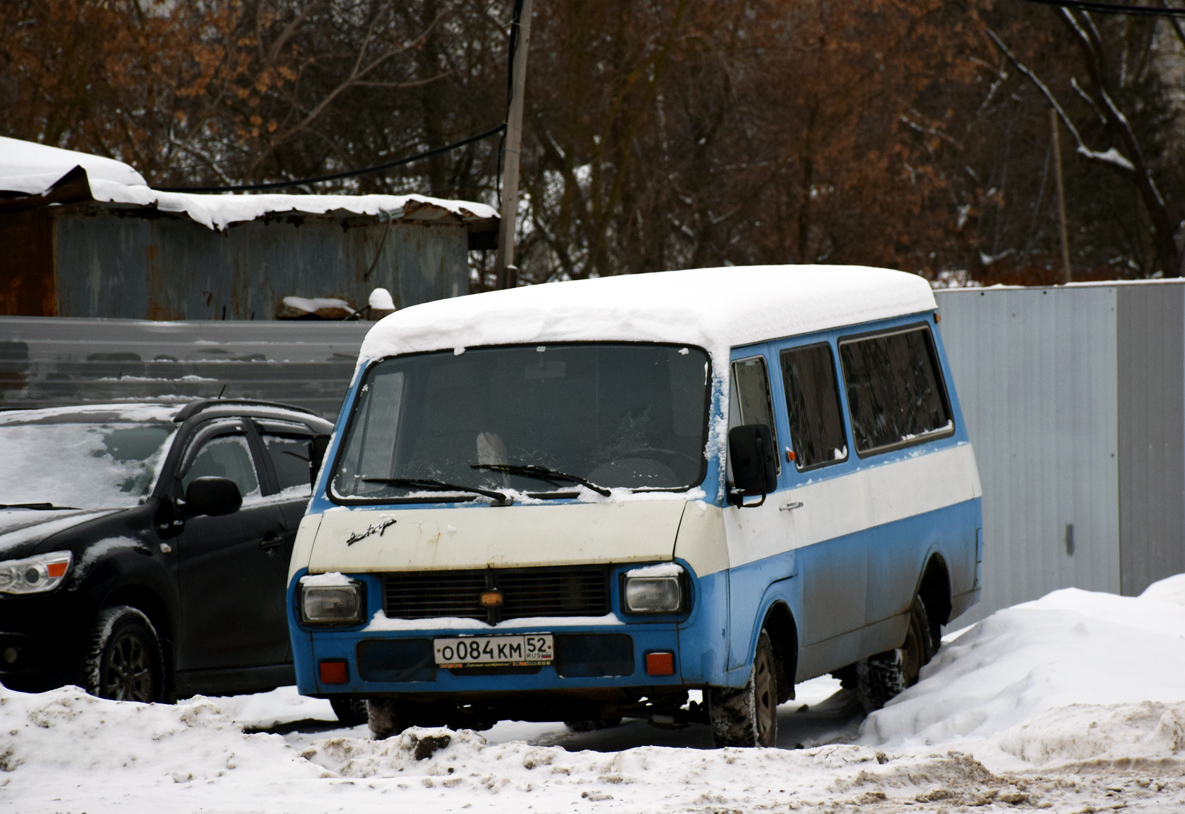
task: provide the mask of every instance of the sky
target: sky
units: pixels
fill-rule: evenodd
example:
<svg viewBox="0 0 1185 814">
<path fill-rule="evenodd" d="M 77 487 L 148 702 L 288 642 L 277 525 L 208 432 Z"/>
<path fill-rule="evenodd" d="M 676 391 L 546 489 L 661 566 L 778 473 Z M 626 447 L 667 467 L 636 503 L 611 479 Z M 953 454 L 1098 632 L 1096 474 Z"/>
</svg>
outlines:
<svg viewBox="0 0 1185 814">
<path fill-rule="evenodd" d="M 706 725 L 663 731 L 638 720 L 592 733 L 570 733 L 561 723 L 504 722 L 485 732 L 415 729 L 384 741 L 372 741 L 365 726 L 344 729 L 335 723 L 327 701 L 299 697 L 291 687 L 253 696 L 190 699 L 173 706 L 99 700 L 70 687 L 35 695 L 0 689 L 0 812 L 43 813 L 328 812 L 692 812 L 991 812 L 1037 810 L 1056 812 L 1183 812 L 1185 802 L 1185 574 L 1157 582 L 1138 598 L 1068 589 L 993 614 L 970 628 L 950 633 L 917 684 L 879 711 L 864 718 L 853 695 L 828 676 L 799 685 L 796 699 L 780 707 L 778 746 L 770 749 L 713 749 Z"/>
</svg>

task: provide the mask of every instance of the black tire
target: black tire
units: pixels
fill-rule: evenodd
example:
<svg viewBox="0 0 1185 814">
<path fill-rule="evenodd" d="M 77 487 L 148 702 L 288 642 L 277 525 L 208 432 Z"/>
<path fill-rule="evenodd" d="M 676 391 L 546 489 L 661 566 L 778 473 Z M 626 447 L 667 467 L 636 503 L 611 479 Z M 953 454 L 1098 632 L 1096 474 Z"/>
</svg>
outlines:
<svg viewBox="0 0 1185 814">
<path fill-rule="evenodd" d="M 367 701 L 369 726 L 374 739 L 379 740 L 401 734 L 407 728 L 415 725 L 409 704 L 389 698 L 372 698 Z"/>
<path fill-rule="evenodd" d="M 340 723 L 345 726 L 352 727 L 367 723 L 369 719 L 368 704 L 365 698 L 354 696 L 341 696 L 330 699 L 331 706 Z"/>
<path fill-rule="evenodd" d="M 912 606 L 905 640 L 899 648 L 881 653 L 864 660 L 858 664 L 857 671 L 859 698 L 866 711 L 871 712 L 881 708 L 890 700 L 917 682 L 921 667 L 928 662 L 934 653 L 931 629 L 924 604 L 920 598 L 915 597 Z"/>
<path fill-rule="evenodd" d="M 93 624 L 89 649 L 84 664 L 85 689 L 93 695 L 107 699 L 148 703 L 165 700 L 166 678 L 162 650 L 155 630 L 149 619 L 140 610 L 127 606 L 112 606 L 100 611 Z"/>
<path fill-rule="evenodd" d="M 764 628 L 759 634 L 749 680 L 743 688 L 710 688 L 708 694 L 713 740 L 717 747 L 771 747 L 775 745 L 777 732 L 777 673 L 772 643 Z"/>
</svg>

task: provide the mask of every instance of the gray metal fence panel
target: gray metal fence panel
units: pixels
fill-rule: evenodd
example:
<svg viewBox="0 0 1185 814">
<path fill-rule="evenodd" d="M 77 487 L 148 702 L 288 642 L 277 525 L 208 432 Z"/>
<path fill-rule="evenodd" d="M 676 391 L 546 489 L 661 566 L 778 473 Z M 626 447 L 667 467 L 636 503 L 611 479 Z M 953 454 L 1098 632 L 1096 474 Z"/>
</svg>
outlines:
<svg viewBox="0 0 1185 814">
<path fill-rule="evenodd" d="M 354 370 L 359 346 L 371 322 L 255 321 L 152 322 L 139 320 L 0 317 L 0 409 L 159 398 L 234 397 L 281 401 L 309 408 L 328 418 L 335 418 Z"/>
<path fill-rule="evenodd" d="M 967 624 L 1003 607 L 1037 598 L 1056 588 L 1071 587 L 1118 592 L 1120 587 L 1119 553 L 1116 321 L 1116 292 L 1112 286 L 1057 289 L 999 289 L 938 292 L 942 334 L 979 466 L 984 494 L 984 591 L 981 602 L 959 621 Z"/>
<path fill-rule="evenodd" d="M 1137 595 L 1153 582 L 1185 570 L 1185 349 L 1185 285 L 1175 282 L 1118 287 L 1118 400 L 1120 465 L 1119 478 L 1121 589 L 1124 595 Z"/>
</svg>

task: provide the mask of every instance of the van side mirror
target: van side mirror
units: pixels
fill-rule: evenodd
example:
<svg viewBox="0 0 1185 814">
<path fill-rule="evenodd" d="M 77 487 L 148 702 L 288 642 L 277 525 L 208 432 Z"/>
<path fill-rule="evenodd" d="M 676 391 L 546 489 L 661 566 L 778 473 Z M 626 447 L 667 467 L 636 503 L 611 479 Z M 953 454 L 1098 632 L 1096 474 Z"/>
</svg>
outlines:
<svg viewBox="0 0 1185 814">
<path fill-rule="evenodd" d="M 743 501 L 744 496 L 761 495 L 761 501 L 747 506 L 753 507 L 762 505 L 766 495 L 775 490 L 777 481 L 775 453 L 769 428 L 762 423 L 736 426 L 729 431 L 729 455 L 734 479 L 729 492 L 729 502 L 739 507 L 746 507 Z"/>
<path fill-rule="evenodd" d="M 315 486 L 323 460 L 331 439 L 331 436 L 327 434 L 316 434 L 310 442 L 309 462 L 310 472 L 310 486 Z"/>
<path fill-rule="evenodd" d="M 197 478 L 186 487 L 184 516 L 193 517 L 202 515 L 219 516 L 231 514 L 239 510 L 242 504 L 242 496 L 237 484 L 230 478 L 208 476 Z"/>
</svg>

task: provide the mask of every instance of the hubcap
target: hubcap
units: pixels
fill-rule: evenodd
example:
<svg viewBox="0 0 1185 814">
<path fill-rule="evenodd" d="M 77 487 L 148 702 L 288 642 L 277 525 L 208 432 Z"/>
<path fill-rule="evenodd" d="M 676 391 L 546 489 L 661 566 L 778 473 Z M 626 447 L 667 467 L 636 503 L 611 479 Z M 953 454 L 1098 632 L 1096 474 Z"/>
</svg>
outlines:
<svg viewBox="0 0 1185 814">
<path fill-rule="evenodd" d="M 103 685 L 103 696 L 111 699 L 149 702 L 153 700 L 153 680 L 151 663 L 147 649 L 139 638 L 130 634 L 122 634 L 111 645 Z"/>
<path fill-rule="evenodd" d="M 759 745 L 772 745 L 772 737 L 775 721 L 777 703 L 776 701 L 772 665 L 768 650 L 760 649 L 754 668 L 754 687 L 757 724 Z"/>
</svg>

